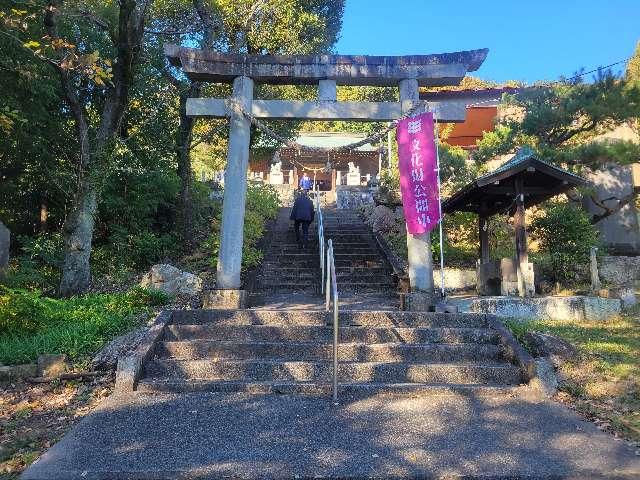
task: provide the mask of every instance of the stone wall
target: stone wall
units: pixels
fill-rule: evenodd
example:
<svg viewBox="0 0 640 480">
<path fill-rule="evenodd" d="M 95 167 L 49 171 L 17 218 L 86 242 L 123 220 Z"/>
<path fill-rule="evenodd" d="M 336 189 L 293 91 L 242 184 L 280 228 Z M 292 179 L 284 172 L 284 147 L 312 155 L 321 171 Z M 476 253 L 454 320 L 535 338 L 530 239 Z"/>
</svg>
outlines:
<svg viewBox="0 0 640 480">
<path fill-rule="evenodd" d="M 336 204 L 338 209 L 357 209 L 366 205 L 374 205 L 373 193 L 377 190 L 374 188 L 359 186 L 348 186 L 338 185 L 336 188 Z"/>
<path fill-rule="evenodd" d="M 473 299 L 469 305 L 469 311 L 478 313 L 493 314 L 500 317 L 527 320 L 562 320 L 575 321 L 606 320 L 620 314 L 621 308 L 621 300 L 588 296 L 571 296 L 563 297 L 559 296 L 526 298 L 500 296 L 498 297 L 481 297 Z"/>
<path fill-rule="evenodd" d="M 598 272 L 601 281 L 605 284 L 616 286 L 630 286 L 640 281 L 640 256 L 628 257 L 630 256 L 604 256 L 598 259 Z"/>
<path fill-rule="evenodd" d="M 444 271 L 444 279 L 445 289 L 449 291 L 475 290 L 477 281 L 475 269 L 471 269 L 449 268 L 445 266 Z M 440 268 L 434 269 L 433 275 L 434 277 L 434 285 L 439 289 L 441 285 L 441 275 Z"/>
</svg>

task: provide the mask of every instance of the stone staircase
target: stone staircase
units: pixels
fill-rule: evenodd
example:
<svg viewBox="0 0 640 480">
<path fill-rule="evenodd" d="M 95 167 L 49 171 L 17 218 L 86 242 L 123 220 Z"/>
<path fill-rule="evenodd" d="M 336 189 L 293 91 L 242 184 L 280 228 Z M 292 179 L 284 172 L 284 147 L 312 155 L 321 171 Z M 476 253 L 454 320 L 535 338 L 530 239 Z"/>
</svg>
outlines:
<svg viewBox="0 0 640 480">
<path fill-rule="evenodd" d="M 392 275 L 392 268 L 379 250 L 373 236 L 368 227 L 353 211 L 323 208 L 325 239 L 333 239 L 337 281 L 340 292 L 350 294 L 375 294 L 388 296 L 396 291 L 396 285 Z M 321 273 L 319 261 L 317 233 L 317 221 L 312 224 L 310 230 L 310 241 L 307 249 L 301 250 L 295 240 L 295 235 L 290 225 L 289 208 L 282 208 L 271 236 L 270 242 L 265 252 L 262 266 L 257 276 L 254 288 L 255 292 L 275 294 L 300 293 L 319 294 Z"/>
<path fill-rule="evenodd" d="M 138 390 L 147 392 L 237 391 L 263 393 L 330 394 L 332 379 L 332 329 L 329 316 L 321 311 L 252 310 L 186 310 L 173 312 L 171 322 L 165 326 L 161 338 L 155 345 L 153 358 L 145 364 L 143 377 L 138 384 Z M 492 328 L 487 316 L 480 314 L 445 314 L 390 311 L 343 311 L 340 316 L 339 377 L 341 394 L 360 396 L 379 392 L 420 394 L 449 393 L 499 394 L 510 391 L 524 379 L 522 369 L 506 360 L 500 332 Z"/>
</svg>

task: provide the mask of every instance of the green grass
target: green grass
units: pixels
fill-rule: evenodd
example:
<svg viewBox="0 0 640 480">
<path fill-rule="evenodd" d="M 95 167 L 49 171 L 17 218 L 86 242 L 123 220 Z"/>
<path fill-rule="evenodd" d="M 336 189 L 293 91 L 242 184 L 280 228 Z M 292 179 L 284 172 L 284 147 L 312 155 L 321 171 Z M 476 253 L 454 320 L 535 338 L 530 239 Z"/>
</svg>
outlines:
<svg viewBox="0 0 640 480">
<path fill-rule="evenodd" d="M 92 294 L 66 299 L 56 299 L 42 296 L 39 292 L 10 289 L 0 286 L 0 363 L 8 365 L 32 362 L 36 360 L 39 354 L 67 354 L 70 359 L 79 360 L 92 354 L 113 337 L 129 330 L 140 324 L 151 311 L 151 306 L 163 304 L 167 300 L 163 294 L 136 288 L 124 293 L 102 294 Z"/>
<path fill-rule="evenodd" d="M 588 417 L 596 418 L 620 434 L 635 441 L 640 441 L 640 309 L 608 321 L 586 321 L 580 322 L 556 321 L 506 322 L 517 338 L 522 341 L 523 335 L 528 331 L 540 331 L 558 336 L 574 344 L 581 353 L 581 358 L 573 362 L 562 365 L 559 372 L 561 393 L 580 411 Z"/>
</svg>

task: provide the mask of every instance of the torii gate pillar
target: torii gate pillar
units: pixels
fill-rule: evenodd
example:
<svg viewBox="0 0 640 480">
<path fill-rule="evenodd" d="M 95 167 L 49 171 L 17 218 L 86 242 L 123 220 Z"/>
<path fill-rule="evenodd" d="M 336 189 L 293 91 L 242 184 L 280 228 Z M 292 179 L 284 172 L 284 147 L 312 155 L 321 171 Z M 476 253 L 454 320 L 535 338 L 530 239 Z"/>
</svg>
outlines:
<svg viewBox="0 0 640 480">
<path fill-rule="evenodd" d="M 410 285 L 412 294 L 407 297 L 408 303 L 407 308 L 413 310 L 427 310 L 434 305 L 434 288 L 433 271 L 432 250 L 430 232 L 415 235 L 407 233 L 407 243 Z M 419 100 L 418 82 L 414 79 L 406 79 L 399 82 L 400 101 L 402 106 L 402 113 L 406 114 Z"/>
<path fill-rule="evenodd" d="M 250 134 L 251 122 L 239 112 L 233 111 L 230 116 L 230 123 L 223 206 L 219 253 L 217 267 L 217 289 L 228 290 L 239 290 L 241 286 L 241 278 L 242 244 L 246 199 L 247 181 L 247 173 L 249 158 Z M 234 78 L 233 85 L 233 99 L 240 104 L 245 111 L 251 111 L 253 96 L 253 80 L 245 75 Z M 242 301 L 236 306 L 243 308 Z"/>
</svg>

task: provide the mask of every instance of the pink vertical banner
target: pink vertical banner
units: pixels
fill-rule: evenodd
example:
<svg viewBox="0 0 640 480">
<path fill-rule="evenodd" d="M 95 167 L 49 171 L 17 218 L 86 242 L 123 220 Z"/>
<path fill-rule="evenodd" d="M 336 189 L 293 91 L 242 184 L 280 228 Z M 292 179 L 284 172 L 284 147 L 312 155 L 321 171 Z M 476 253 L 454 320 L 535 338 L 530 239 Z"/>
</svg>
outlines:
<svg viewBox="0 0 640 480">
<path fill-rule="evenodd" d="M 396 134 L 398 146 L 400 185 L 403 207 L 408 233 L 415 234 L 421 234 L 431 231 L 440 221 L 436 152 L 434 137 L 434 121 L 432 112 L 428 112 L 399 121 Z"/>
</svg>

